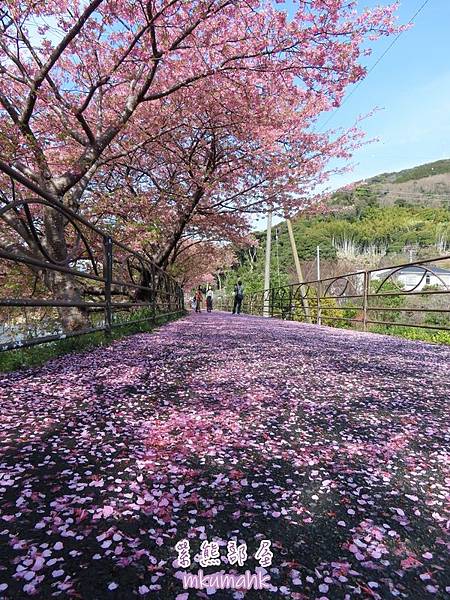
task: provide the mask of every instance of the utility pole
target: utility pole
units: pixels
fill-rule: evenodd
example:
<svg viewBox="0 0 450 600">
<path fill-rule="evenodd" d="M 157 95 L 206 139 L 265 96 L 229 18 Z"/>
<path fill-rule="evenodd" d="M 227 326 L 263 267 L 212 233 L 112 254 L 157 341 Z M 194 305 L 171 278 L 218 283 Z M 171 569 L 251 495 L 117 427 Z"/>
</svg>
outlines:
<svg viewBox="0 0 450 600">
<path fill-rule="evenodd" d="M 319 244 L 316 248 L 317 254 L 317 280 L 320 280 L 320 248 Z"/>
<path fill-rule="evenodd" d="M 267 231 L 266 240 L 265 263 L 264 283 L 263 312 L 263 317 L 270 317 L 270 276 L 271 250 L 272 228 L 272 209 L 269 209 L 267 216 Z"/>
<path fill-rule="evenodd" d="M 296 246 L 291 220 L 288 217 L 286 220 L 290 242 L 295 265 L 296 269 L 297 276 L 297 280 L 300 285 L 304 280 Z M 300 287 L 300 293 L 301 301 L 306 320 L 307 322 L 311 322 L 309 304 L 307 296 L 303 293 L 303 289 L 304 288 Z"/>
</svg>

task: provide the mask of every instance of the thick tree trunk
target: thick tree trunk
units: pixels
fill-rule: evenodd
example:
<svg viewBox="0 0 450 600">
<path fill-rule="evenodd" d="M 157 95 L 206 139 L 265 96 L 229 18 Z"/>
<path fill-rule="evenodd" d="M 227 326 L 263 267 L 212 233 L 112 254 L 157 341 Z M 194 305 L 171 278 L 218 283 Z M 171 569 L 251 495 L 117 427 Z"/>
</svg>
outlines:
<svg viewBox="0 0 450 600">
<path fill-rule="evenodd" d="M 68 253 L 65 232 L 65 217 L 53 208 L 46 208 L 44 214 L 45 247 L 50 257 L 61 266 L 68 267 Z M 52 299 L 70 302 L 77 304 L 83 302 L 79 284 L 73 274 L 47 269 L 44 275 L 45 284 L 52 294 Z M 83 307 L 75 306 L 71 307 L 58 307 L 58 313 L 61 324 L 65 332 L 72 332 L 87 328 L 90 326 L 87 310 Z"/>
<path fill-rule="evenodd" d="M 47 282 L 47 286 L 51 292 L 53 299 L 76 303 L 82 303 L 82 297 L 75 278 L 70 274 L 55 271 L 46 276 Z M 74 307 L 58 307 L 58 313 L 61 324 L 65 332 L 73 332 L 88 328 L 90 324 L 87 312 L 85 308 L 73 306 Z"/>
</svg>

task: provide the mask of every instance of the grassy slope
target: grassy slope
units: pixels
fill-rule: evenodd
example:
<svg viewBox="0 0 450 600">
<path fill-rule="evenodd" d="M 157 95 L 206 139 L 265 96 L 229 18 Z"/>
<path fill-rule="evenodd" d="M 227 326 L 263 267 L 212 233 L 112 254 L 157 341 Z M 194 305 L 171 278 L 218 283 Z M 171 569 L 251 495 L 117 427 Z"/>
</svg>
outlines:
<svg viewBox="0 0 450 600">
<path fill-rule="evenodd" d="M 374 183 L 376 184 L 385 182 L 402 183 L 413 180 L 417 180 L 436 175 L 450 173 L 450 159 L 443 159 L 436 161 L 416 166 L 411 168 L 396 172 L 389 172 L 380 174 L 368 179 L 366 183 Z"/>
</svg>

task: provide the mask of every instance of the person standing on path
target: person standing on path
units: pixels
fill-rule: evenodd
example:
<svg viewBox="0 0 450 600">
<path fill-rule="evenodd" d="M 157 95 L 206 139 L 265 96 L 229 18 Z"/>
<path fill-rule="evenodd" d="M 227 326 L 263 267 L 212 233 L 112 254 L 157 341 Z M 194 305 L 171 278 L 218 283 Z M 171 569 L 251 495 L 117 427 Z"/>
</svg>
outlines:
<svg viewBox="0 0 450 600">
<path fill-rule="evenodd" d="M 241 307 L 244 296 L 244 288 L 240 279 L 234 287 L 234 302 L 232 314 L 237 314 L 239 315 L 241 311 Z"/>
<path fill-rule="evenodd" d="M 201 304 L 203 300 L 202 289 L 201 291 L 201 286 L 198 286 L 198 288 L 195 294 L 195 312 L 201 312 Z"/>
<path fill-rule="evenodd" d="M 206 293 L 206 298 L 207 312 L 212 312 L 213 302 L 213 292 L 210 286 Z"/>
</svg>

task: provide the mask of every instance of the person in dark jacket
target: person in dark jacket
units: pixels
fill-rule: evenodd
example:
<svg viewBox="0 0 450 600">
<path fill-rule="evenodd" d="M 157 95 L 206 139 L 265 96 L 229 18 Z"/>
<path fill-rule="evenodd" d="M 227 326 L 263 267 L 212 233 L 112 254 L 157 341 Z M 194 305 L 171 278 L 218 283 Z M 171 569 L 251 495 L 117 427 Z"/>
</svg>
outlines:
<svg viewBox="0 0 450 600">
<path fill-rule="evenodd" d="M 234 288 L 234 301 L 232 314 L 237 314 L 239 315 L 241 311 L 241 307 L 244 296 L 244 288 L 241 280 L 238 280 L 238 281 Z"/>
<path fill-rule="evenodd" d="M 212 312 L 213 304 L 213 290 L 209 287 L 206 293 L 206 298 L 207 312 Z"/>
</svg>

